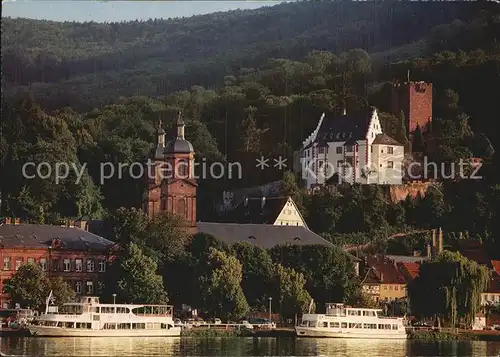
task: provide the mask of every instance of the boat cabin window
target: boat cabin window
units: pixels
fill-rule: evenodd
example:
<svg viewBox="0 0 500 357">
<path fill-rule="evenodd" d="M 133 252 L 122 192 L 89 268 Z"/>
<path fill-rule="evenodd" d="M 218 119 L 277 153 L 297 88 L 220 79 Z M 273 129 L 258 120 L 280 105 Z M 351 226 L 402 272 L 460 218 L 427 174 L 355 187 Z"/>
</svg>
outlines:
<svg viewBox="0 0 500 357">
<path fill-rule="evenodd" d="M 328 327 L 328 322 L 323 322 L 323 327 Z"/>
<path fill-rule="evenodd" d="M 116 313 L 127 314 L 129 313 L 129 309 L 125 307 L 116 307 Z"/>
<path fill-rule="evenodd" d="M 114 312 L 115 307 L 113 306 L 101 306 L 101 310 L 100 312 L 104 314 L 104 313 L 107 314 L 113 314 Z"/>
<path fill-rule="evenodd" d="M 59 312 L 62 314 L 76 314 L 76 315 L 84 313 L 83 312 L 83 306 L 81 305 L 64 305 L 60 307 Z"/>
<path fill-rule="evenodd" d="M 385 329 L 390 330 L 391 328 L 391 324 L 378 324 L 378 329 Z"/>
<path fill-rule="evenodd" d="M 377 324 L 369 324 L 365 323 L 364 325 L 363 323 L 363 328 L 366 329 L 377 329 Z"/>
<path fill-rule="evenodd" d="M 340 327 L 340 323 L 338 322 L 330 322 L 330 328 L 338 328 Z"/>
<path fill-rule="evenodd" d="M 393 324 L 392 326 L 392 330 L 398 330 L 398 325 L 397 324 Z"/>
<path fill-rule="evenodd" d="M 348 325 L 347 322 L 342 322 L 341 324 L 341 328 L 347 328 Z"/>
<path fill-rule="evenodd" d="M 363 316 L 370 316 L 374 317 L 376 316 L 376 312 L 374 311 L 365 311 L 364 309 L 363 314 Z"/>
<path fill-rule="evenodd" d="M 361 310 L 348 310 L 348 315 L 351 316 L 361 316 Z"/>
</svg>

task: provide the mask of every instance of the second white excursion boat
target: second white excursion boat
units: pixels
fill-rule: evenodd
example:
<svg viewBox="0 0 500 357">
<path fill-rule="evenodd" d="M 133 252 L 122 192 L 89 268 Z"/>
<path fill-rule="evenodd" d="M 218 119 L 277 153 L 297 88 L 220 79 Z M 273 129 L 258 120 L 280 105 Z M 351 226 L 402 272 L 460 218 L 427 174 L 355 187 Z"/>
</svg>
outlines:
<svg viewBox="0 0 500 357">
<path fill-rule="evenodd" d="M 356 308 L 345 306 L 339 303 L 328 303 L 326 306 L 326 314 L 305 314 L 303 315 L 301 324 L 295 327 L 297 336 L 308 337 L 352 338 L 389 339 L 407 339 L 406 329 L 403 323 L 403 318 L 381 317 L 381 309 Z"/>
<path fill-rule="evenodd" d="M 80 302 L 63 304 L 60 310 L 55 306 L 48 306 L 52 293 L 47 299 L 46 312 L 35 318 L 28 328 L 31 334 L 37 336 L 54 336 L 64 337 L 68 336 L 89 337 L 122 337 L 181 336 L 181 327 L 174 327 L 173 316 L 173 307 L 169 305 L 107 304 L 101 304 L 98 297 L 82 297 Z"/>
</svg>

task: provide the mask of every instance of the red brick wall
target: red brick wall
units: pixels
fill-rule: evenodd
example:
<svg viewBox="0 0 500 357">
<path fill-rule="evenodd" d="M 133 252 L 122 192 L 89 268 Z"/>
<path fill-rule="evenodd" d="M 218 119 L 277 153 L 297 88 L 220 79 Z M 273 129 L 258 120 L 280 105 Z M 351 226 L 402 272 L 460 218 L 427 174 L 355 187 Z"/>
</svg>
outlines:
<svg viewBox="0 0 500 357">
<path fill-rule="evenodd" d="M 166 178 L 162 183 L 158 171 L 159 165 L 155 168 L 156 178 L 153 182 L 150 182 L 144 204 L 144 210 L 150 217 L 159 212 L 167 212 L 181 216 L 185 220 L 186 228 L 189 233 L 196 233 L 194 228 L 196 225 L 196 193 L 197 189 L 194 177 L 194 153 L 188 154 L 173 154 L 165 157 L 165 162 L 171 163 L 173 178 Z M 180 167 L 179 162 L 182 160 L 187 160 L 190 167 L 188 168 L 190 175 L 189 179 L 180 178 L 175 181 L 175 177 L 180 171 Z M 181 207 L 179 203 L 180 200 L 184 200 L 184 204 L 185 208 L 184 212 L 180 212 Z"/>
<path fill-rule="evenodd" d="M 391 102 L 392 104 L 392 111 L 394 115 L 399 115 L 401 111 L 403 111 L 407 122 L 407 129 L 410 133 L 414 131 L 418 124 L 423 132 L 425 131 L 428 123 L 432 120 L 432 84 L 423 82 L 412 82 L 408 83 L 397 84 L 393 86 Z"/>
<path fill-rule="evenodd" d="M 82 283 L 83 294 L 84 293 L 87 281 L 93 281 L 94 295 L 98 295 L 98 282 L 104 282 L 104 272 L 99 272 L 99 261 L 103 260 L 107 262 L 105 269 L 109 269 L 109 263 L 112 259 L 112 257 L 101 252 L 83 251 L 73 251 L 62 249 L 52 249 L 49 253 L 49 249 L 37 248 L 39 249 L 29 249 L 18 247 L 20 248 L 4 248 L 0 249 L 0 291 L 3 291 L 3 285 L 4 281 L 12 277 L 15 273 L 16 260 L 22 259 L 23 263 L 27 263 L 29 258 L 33 258 L 38 265 L 42 258 L 46 259 L 49 276 L 61 276 L 68 282 L 73 289 L 75 289 L 77 280 Z M 10 297 L 3 292 L 0 296 L 0 308 L 5 303 L 9 303 Z M 75 259 L 82 259 L 83 270 L 80 272 L 75 271 Z M 94 272 L 87 271 L 87 259 L 93 259 L 94 263 Z M 70 271 L 63 271 L 63 259 L 70 259 Z M 10 257 L 10 270 L 4 270 L 4 258 Z M 59 261 L 57 269 L 53 269 L 51 262 L 55 260 Z"/>
</svg>

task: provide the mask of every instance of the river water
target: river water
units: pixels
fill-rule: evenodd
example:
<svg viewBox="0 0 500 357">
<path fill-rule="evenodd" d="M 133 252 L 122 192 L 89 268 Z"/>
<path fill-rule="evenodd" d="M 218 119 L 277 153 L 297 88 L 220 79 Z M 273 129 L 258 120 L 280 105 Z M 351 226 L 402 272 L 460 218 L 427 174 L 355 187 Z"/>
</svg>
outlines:
<svg viewBox="0 0 500 357">
<path fill-rule="evenodd" d="M 338 356 L 353 357 L 456 356 L 472 356 L 476 357 L 499 356 L 500 352 L 500 342 L 490 342 L 476 341 L 470 342 L 442 341 L 438 342 L 374 340 L 291 338 L 173 338 L 151 337 L 149 338 L 1 338 L 0 351 L 5 355 L 82 357 L 91 356 L 247 356 Z"/>
</svg>

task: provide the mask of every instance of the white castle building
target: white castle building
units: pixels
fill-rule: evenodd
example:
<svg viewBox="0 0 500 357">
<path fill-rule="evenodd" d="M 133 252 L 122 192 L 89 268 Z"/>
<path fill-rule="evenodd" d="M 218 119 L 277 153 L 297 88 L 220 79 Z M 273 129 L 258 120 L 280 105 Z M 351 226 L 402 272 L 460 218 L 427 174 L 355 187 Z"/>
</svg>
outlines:
<svg viewBox="0 0 500 357">
<path fill-rule="evenodd" d="M 404 145 L 383 133 L 376 108 L 370 107 L 359 111 L 348 114 L 327 116 L 323 113 L 316 128 L 304 142 L 299 153 L 301 174 L 306 183 L 307 188 L 323 185 L 327 182 L 336 183 L 342 182 L 366 184 L 402 184 L 402 165 L 404 157 Z"/>
</svg>

